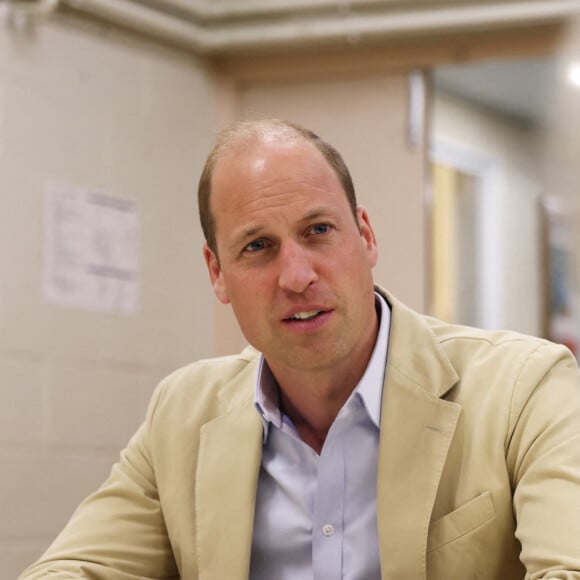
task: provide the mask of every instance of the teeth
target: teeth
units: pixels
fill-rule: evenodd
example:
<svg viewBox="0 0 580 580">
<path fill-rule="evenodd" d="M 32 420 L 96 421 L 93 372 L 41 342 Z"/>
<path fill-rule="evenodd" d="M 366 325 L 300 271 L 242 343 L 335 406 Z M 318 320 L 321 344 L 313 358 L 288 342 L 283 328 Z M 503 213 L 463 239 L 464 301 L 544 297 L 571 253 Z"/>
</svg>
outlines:
<svg viewBox="0 0 580 580">
<path fill-rule="evenodd" d="M 295 314 L 291 317 L 291 319 L 300 320 L 305 320 L 310 319 L 314 317 L 320 313 L 320 311 L 314 310 L 313 311 L 303 312 L 299 312 Z"/>
</svg>

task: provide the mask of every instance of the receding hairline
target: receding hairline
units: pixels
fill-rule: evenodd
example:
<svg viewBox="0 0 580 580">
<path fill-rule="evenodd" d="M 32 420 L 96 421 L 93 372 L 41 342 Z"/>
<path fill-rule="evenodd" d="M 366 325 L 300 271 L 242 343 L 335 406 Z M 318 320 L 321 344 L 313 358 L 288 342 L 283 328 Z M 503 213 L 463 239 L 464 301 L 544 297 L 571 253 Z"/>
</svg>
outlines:
<svg viewBox="0 0 580 580">
<path fill-rule="evenodd" d="M 246 152 L 249 147 L 257 147 L 271 143 L 284 143 L 291 144 L 306 143 L 311 145 L 320 153 L 339 179 L 343 190 L 349 202 L 354 219 L 358 224 L 356 212 L 357 204 L 356 195 L 350 173 L 341 155 L 336 148 L 309 129 L 293 122 L 280 119 L 272 118 L 268 119 L 239 121 L 231 127 L 220 132 L 208 157 L 200 178 L 198 190 L 198 201 L 201 224 L 209 248 L 217 254 L 217 246 L 215 236 L 215 220 L 211 207 L 211 193 L 214 170 L 219 161 L 239 151 Z"/>
<path fill-rule="evenodd" d="M 312 143 L 307 130 L 289 122 L 276 119 L 267 119 L 258 121 L 242 121 L 220 133 L 212 153 L 214 166 L 220 158 L 234 151 L 246 148 L 248 145 L 287 142 L 303 142 Z"/>
</svg>

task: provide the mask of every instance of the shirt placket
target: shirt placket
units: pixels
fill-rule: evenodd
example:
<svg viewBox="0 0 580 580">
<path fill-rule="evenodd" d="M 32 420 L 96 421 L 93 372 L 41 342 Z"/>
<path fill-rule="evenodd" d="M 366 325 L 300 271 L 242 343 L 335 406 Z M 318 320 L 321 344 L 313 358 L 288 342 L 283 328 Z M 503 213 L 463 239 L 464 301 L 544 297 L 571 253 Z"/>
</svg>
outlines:
<svg viewBox="0 0 580 580">
<path fill-rule="evenodd" d="M 342 578 L 343 541 L 344 535 L 345 459 L 344 439 L 339 433 L 328 434 L 319 463 L 318 478 L 313 521 L 313 539 L 312 543 L 313 569 L 313 580 L 338 580 Z"/>
</svg>

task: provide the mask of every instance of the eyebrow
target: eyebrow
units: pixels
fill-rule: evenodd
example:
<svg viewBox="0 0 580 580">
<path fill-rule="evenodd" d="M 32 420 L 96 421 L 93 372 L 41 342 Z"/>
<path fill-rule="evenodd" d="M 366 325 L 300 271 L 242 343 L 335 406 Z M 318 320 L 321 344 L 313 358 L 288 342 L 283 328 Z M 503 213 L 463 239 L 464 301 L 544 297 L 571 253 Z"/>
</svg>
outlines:
<svg viewBox="0 0 580 580">
<path fill-rule="evenodd" d="M 310 212 L 303 217 L 300 221 L 310 221 L 322 217 L 329 216 L 329 217 L 334 215 L 335 213 L 326 208 L 315 208 Z"/>
<path fill-rule="evenodd" d="M 232 248 L 235 248 L 243 243 L 247 240 L 249 240 L 254 237 L 262 231 L 265 228 L 261 225 L 248 228 L 242 231 L 233 238 L 231 244 L 228 245 Z"/>
</svg>

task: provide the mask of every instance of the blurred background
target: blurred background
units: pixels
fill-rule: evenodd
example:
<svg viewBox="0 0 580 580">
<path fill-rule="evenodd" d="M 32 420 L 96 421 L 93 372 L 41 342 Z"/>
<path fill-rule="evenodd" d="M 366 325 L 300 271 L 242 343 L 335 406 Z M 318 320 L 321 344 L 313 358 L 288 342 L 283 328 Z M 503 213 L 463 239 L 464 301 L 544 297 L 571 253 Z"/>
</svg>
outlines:
<svg viewBox="0 0 580 580">
<path fill-rule="evenodd" d="M 105 479 L 121 448 L 140 423 L 153 388 L 162 376 L 192 360 L 239 350 L 244 344 L 230 311 L 214 300 L 202 259 L 196 200 L 197 177 L 218 130 L 238 119 L 278 116 L 307 125 L 338 147 L 352 171 L 360 202 L 368 208 L 381 249 L 375 279 L 415 309 L 452 321 L 492 328 L 508 328 L 564 342 L 577 354 L 580 334 L 580 290 L 578 284 L 578 174 L 580 170 L 580 32 L 576 23 L 579 1 L 307 0 L 0 0 L 0 514 L 0 558 L 3 578 L 13 578 L 47 546 L 79 501 Z"/>
</svg>

